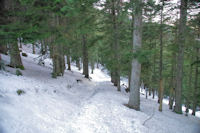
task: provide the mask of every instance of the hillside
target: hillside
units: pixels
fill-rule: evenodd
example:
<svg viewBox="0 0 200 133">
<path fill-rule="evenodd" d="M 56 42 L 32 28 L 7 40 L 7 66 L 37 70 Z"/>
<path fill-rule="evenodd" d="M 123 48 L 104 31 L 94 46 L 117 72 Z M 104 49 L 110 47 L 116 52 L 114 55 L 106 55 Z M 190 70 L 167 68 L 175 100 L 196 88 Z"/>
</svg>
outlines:
<svg viewBox="0 0 200 133">
<path fill-rule="evenodd" d="M 37 55 L 30 54 L 27 46 L 23 50 L 28 53 L 28 57 L 22 57 L 25 68 L 22 72 L 24 76 L 15 76 L 15 69 L 7 67 L 5 68 L 10 72 L 0 71 L 0 133 L 79 133 L 200 133 L 200 120 L 198 117 L 181 115 L 171 112 L 166 104 L 164 103 L 163 112 L 159 112 L 157 102 L 151 98 L 145 99 L 144 95 L 141 95 L 141 111 L 137 111 L 127 108 L 124 104 L 128 103 L 128 94 L 124 92 L 117 92 L 117 90 L 110 82 L 110 78 L 106 73 L 99 69 L 95 69 L 94 73 L 91 80 L 85 79 L 75 66 L 72 66 L 72 71 L 65 71 L 64 76 L 56 79 L 51 78 L 51 60 L 46 58 L 45 62 L 46 66 L 41 66 L 37 64 Z M 8 63 L 10 58 L 6 55 L 2 55 L 3 60 Z M 20 89 L 26 93 L 19 95 L 15 92 Z"/>
</svg>

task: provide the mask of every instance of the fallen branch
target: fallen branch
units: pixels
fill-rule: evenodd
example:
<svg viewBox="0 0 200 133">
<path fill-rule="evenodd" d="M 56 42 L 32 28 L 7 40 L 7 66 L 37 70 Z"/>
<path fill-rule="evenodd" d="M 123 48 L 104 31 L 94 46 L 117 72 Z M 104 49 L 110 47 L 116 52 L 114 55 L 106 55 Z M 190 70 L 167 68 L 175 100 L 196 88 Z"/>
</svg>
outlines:
<svg viewBox="0 0 200 133">
<path fill-rule="evenodd" d="M 151 117 L 153 117 L 155 113 L 155 109 L 153 107 L 153 112 L 151 116 L 144 121 L 142 125 L 146 125 L 144 124 L 151 119 L 153 118 Z"/>
</svg>

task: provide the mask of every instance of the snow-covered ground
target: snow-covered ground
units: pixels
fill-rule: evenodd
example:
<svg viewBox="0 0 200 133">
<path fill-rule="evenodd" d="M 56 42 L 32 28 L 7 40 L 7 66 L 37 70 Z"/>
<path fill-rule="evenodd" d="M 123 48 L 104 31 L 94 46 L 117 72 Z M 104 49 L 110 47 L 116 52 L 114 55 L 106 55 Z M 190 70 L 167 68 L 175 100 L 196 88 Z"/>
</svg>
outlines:
<svg viewBox="0 0 200 133">
<path fill-rule="evenodd" d="M 99 69 L 95 69 L 94 73 L 92 76 L 92 80 L 85 79 L 75 66 L 72 66 L 72 71 L 66 71 L 63 77 L 59 77 L 56 79 L 51 78 L 51 60 L 46 58 L 45 62 L 46 66 L 41 66 L 37 64 L 37 55 L 35 55 L 28 53 L 28 57 L 22 57 L 25 68 L 22 72 L 24 76 L 18 76 L 14 75 L 16 69 L 6 68 L 9 72 L 0 71 L 0 133 L 200 133 L 200 118 L 189 115 L 188 117 L 182 115 L 176 114 L 169 110 L 166 104 L 163 105 L 163 112 L 158 112 L 158 105 L 156 101 L 150 98 L 146 100 L 142 94 L 141 97 L 141 111 L 135 111 L 124 106 L 128 101 L 128 94 L 119 92 L 117 90 L 110 82 L 110 77 Z M 15 92 L 19 89 L 25 90 L 25 94 L 19 95 Z M 10 57 L 2 55 L 3 59 L 8 62 Z M 29 52 L 28 47 L 24 47 L 25 52 Z M 82 81 L 77 83 L 77 79 Z"/>
</svg>

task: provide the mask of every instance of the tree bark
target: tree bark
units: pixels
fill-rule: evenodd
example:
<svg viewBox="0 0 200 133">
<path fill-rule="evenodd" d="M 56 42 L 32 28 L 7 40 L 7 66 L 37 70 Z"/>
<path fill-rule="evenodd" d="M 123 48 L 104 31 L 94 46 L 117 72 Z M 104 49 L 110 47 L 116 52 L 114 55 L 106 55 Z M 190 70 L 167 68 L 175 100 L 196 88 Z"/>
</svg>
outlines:
<svg viewBox="0 0 200 133">
<path fill-rule="evenodd" d="M 175 63 L 176 57 L 176 53 L 173 53 L 174 56 L 175 54 L 175 57 L 171 57 L 174 58 L 172 60 L 171 75 L 171 81 L 170 85 L 171 83 L 170 89 L 169 104 L 169 109 L 173 109 L 173 106 L 175 94 L 174 90 L 175 92 L 175 76 L 176 64 Z"/>
<path fill-rule="evenodd" d="M 83 57 L 83 73 L 85 76 L 85 78 L 89 78 L 89 71 L 88 68 L 89 70 L 88 65 L 88 52 L 86 42 L 86 35 L 82 35 L 82 43 Z"/>
<path fill-rule="evenodd" d="M 132 63 L 131 79 L 130 90 L 130 95 L 129 99 L 128 106 L 136 110 L 140 110 L 140 79 L 141 67 L 141 63 L 139 63 L 138 59 L 133 58 Z M 142 9 L 141 4 L 142 6 L 142 1 L 140 0 L 135 0 L 135 10 L 134 23 L 133 40 L 133 52 L 135 52 L 141 48 L 142 44 Z"/>
<path fill-rule="evenodd" d="M 163 94 L 163 88 L 164 90 L 163 85 L 163 77 L 162 73 L 163 69 L 163 12 L 164 4 L 164 0 L 162 0 L 161 18 L 160 31 L 160 55 L 159 70 L 159 78 L 160 76 L 159 83 L 159 89 L 158 94 L 159 92 L 158 99 L 158 103 L 160 103 L 159 110 L 160 111 L 162 111 L 162 106 L 163 96 L 162 92 Z"/>
<path fill-rule="evenodd" d="M 161 78 L 160 83 L 160 100 L 159 111 L 163 112 L 162 111 L 162 107 L 163 93 L 164 90 L 163 85 L 163 80 Z"/>
<path fill-rule="evenodd" d="M 59 76 L 63 76 L 64 74 L 65 67 L 65 63 L 63 49 L 61 45 L 56 44 L 54 45 L 53 46 L 53 73 L 55 77 Z"/>
<path fill-rule="evenodd" d="M 193 71 L 192 71 L 192 65 L 190 66 L 189 79 L 188 81 L 190 82 L 188 83 L 188 90 L 189 88 L 192 88 L 191 84 L 192 84 L 192 75 L 193 75 Z M 185 112 L 186 112 L 186 116 L 188 115 L 188 112 L 189 112 L 189 104 L 190 104 L 190 101 L 189 101 L 191 95 L 188 95 L 191 93 L 187 94 L 187 96 L 186 96 L 186 111 Z M 193 55 L 191 56 L 191 60 L 193 60 Z M 191 61 L 192 62 L 192 61 Z"/>
<path fill-rule="evenodd" d="M 18 46 L 18 45 L 16 42 L 15 44 L 11 44 L 9 45 L 10 47 L 9 46 L 10 50 L 10 65 L 11 67 L 24 69 L 24 66 L 23 66 L 21 58 L 20 53 Z"/>
<path fill-rule="evenodd" d="M 114 85 L 115 79 L 114 78 L 114 74 L 112 70 L 111 71 L 111 75 L 110 73 L 111 79 L 111 81 Z"/>
<path fill-rule="evenodd" d="M 114 53 L 114 70 L 113 68 L 115 80 L 114 85 L 117 86 L 117 90 L 120 91 L 121 91 L 120 84 L 120 70 L 119 66 L 120 68 L 119 61 L 119 48 L 118 35 L 118 31 L 117 20 L 116 15 L 120 13 L 118 11 L 116 14 L 116 10 L 119 10 L 116 8 L 120 8 L 115 6 L 116 2 L 115 0 L 112 0 L 112 13 L 113 29 L 114 33 L 113 34 L 113 48 L 112 46 Z"/>
<path fill-rule="evenodd" d="M 70 54 L 70 49 L 68 47 L 67 52 L 67 59 L 68 69 L 66 69 L 71 71 L 71 67 Z"/>
<path fill-rule="evenodd" d="M 182 103 L 181 99 L 182 95 L 182 85 L 183 69 L 184 52 L 185 37 L 185 33 L 187 16 L 187 4 L 188 0 L 181 0 L 180 13 L 180 18 L 178 36 L 178 55 L 177 66 L 176 81 L 175 98 L 175 112 L 181 114 L 182 114 Z"/>
<path fill-rule="evenodd" d="M 92 71 L 91 69 L 91 74 L 95 73 L 94 72 L 94 68 L 95 66 L 94 65 L 94 61 L 91 61 L 91 67 Z"/>
<path fill-rule="evenodd" d="M 198 68 L 199 67 L 196 63 L 195 70 L 195 80 L 194 87 L 193 98 L 193 102 L 192 115 L 196 116 L 195 115 L 197 104 L 197 99 L 198 91 L 197 93 L 198 87 L 198 77 L 199 73 Z M 197 50 L 196 61 L 200 60 L 199 59 L 200 52 L 200 48 L 196 48 Z"/>
<path fill-rule="evenodd" d="M 35 44 L 32 44 L 32 53 L 35 54 Z"/>
</svg>

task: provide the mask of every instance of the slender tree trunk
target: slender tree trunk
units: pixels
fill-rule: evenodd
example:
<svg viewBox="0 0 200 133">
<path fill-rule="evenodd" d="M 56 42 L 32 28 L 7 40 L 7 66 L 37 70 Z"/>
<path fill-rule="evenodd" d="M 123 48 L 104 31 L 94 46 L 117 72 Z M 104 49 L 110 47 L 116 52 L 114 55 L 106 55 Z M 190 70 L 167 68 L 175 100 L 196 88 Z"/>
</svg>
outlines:
<svg viewBox="0 0 200 133">
<path fill-rule="evenodd" d="M 171 83 L 170 89 L 169 104 L 169 109 L 173 109 L 173 106 L 175 94 L 174 90 L 175 92 L 175 77 L 176 63 L 175 65 L 176 61 L 175 63 L 176 58 L 176 53 L 173 53 L 173 55 L 175 55 L 175 57 L 173 57 L 172 61 L 171 74 L 171 81 L 170 85 Z"/>
<path fill-rule="evenodd" d="M 44 39 L 44 46 L 45 44 L 44 48 L 46 54 L 47 52 L 47 45 L 49 44 L 48 39 Z"/>
<path fill-rule="evenodd" d="M 152 89 L 150 87 L 149 90 L 149 96 L 151 96 Z"/>
<path fill-rule="evenodd" d="M 10 50 L 10 66 L 18 68 L 24 69 L 24 66 L 23 66 L 20 54 L 19 50 L 18 45 L 16 42 L 15 44 L 11 44 L 9 45 L 10 47 L 9 46 Z"/>
<path fill-rule="evenodd" d="M 153 73 L 152 80 L 151 80 L 153 83 L 156 78 L 156 53 L 154 53 L 153 60 Z M 155 96 L 155 84 L 152 89 L 152 94 L 153 92 L 152 97 L 154 100 Z M 156 43 L 155 41 L 154 49 L 156 49 Z"/>
<path fill-rule="evenodd" d="M 179 32 L 178 30 L 179 34 L 178 35 L 178 52 L 177 69 L 178 67 L 177 71 L 176 78 L 175 101 L 175 112 L 178 113 L 182 114 L 182 103 L 181 99 L 182 95 L 182 84 L 183 70 L 184 50 L 185 38 L 185 34 L 187 15 L 187 4 L 188 0 L 181 0 L 180 13 Z"/>
<path fill-rule="evenodd" d="M 113 35 L 114 45 L 113 43 L 114 59 L 114 72 L 115 80 L 114 85 L 117 86 L 117 90 L 120 91 L 121 91 L 120 84 L 120 70 L 119 66 L 120 68 L 119 61 L 119 46 L 118 42 L 119 44 L 118 39 L 118 30 L 117 19 L 116 15 L 120 13 L 119 12 L 117 13 L 116 14 L 116 10 L 119 10 L 116 8 L 120 8 L 115 6 L 116 5 L 116 1 L 114 0 L 112 0 L 112 14 L 113 28 L 114 32 Z"/>
<path fill-rule="evenodd" d="M 65 64 L 65 60 L 64 49 L 63 47 L 65 46 L 61 45 L 60 45 L 59 49 L 59 53 L 60 57 L 59 55 L 60 59 L 59 57 L 60 61 L 60 65 L 62 77 L 64 74 L 64 72 L 66 68 Z"/>
<path fill-rule="evenodd" d="M 144 87 L 145 91 L 146 99 L 148 98 L 148 92 L 146 84 Z"/>
<path fill-rule="evenodd" d="M 82 41 L 83 49 L 82 47 L 83 51 L 83 73 L 85 76 L 85 78 L 89 78 L 88 62 L 88 52 L 86 44 L 86 35 L 82 35 L 82 39 L 83 43 Z"/>
<path fill-rule="evenodd" d="M 32 53 L 35 54 L 35 44 L 32 44 Z"/>
<path fill-rule="evenodd" d="M 161 78 L 160 83 L 160 100 L 159 111 L 162 111 L 162 107 L 163 93 L 164 90 L 163 85 L 163 80 Z"/>
<path fill-rule="evenodd" d="M 50 56 L 50 58 L 53 58 L 53 45 L 51 43 L 49 46 Z"/>
<path fill-rule="evenodd" d="M 172 88 L 171 86 L 170 90 L 170 94 L 169 105 L 169 109 L 173 109 L 173 106 L 175 94 L 175 88 Z"/>
<path fill-rule="evenodd" d="M 44 55 L 45 55 L 45 47 L 44 49 L 45 45 L 44 40 L 41 40 L 41 54 Z"/>
<path fill-rule="evenodd" d="M 91 61 L 91 70 L 92 68 L 91 74 L 95 73 L 94 72 L 94 61 Z"/>
<path fill-rule="evenodd" d="M 67 52 L 67 59 L 68 69 L 66 69 L 71 71 L 71 67 L 70 54 L 70 49 L 68 47 Z"/>
<path fill-rule="evenodd" d="M 159 78 L 160 82 L 159 80 L 159 92 L 158 90 L 159 94 L 158 100 L 159 104 L 160 102 L 159 111 L 162 111 L 162 104 L 163 96 L 162 92 L 163 94 L 163 88 L 164 90 L 163 85 L 163 78 L 162 74 L 163 68 L 163 12 L 164 4 L 164 0 L 162 0 L 161 18 L 160 31 L 160 57 L 159 72 L 160 80 Z"/>
<path fill-rule="evenodd" d="M 152 88 L 152 97 L 154 100 L 155 96 L 155 90 L 156 89 Z"/>
<path fill-rule="evenodd" d="M 192 75 L 193 73 L 192 68 L 192 64 L 190 67 L 189 78 L 188 82 L 189 81 L 188 85 L 188 89 L 193 87 L 191 85 L 192 83 Z M 187 94 L 186 99 L 186 117 L 188 115 L 189 109 L 189 104 L 190 104 L 189 100 L 191 95 L 188 95 L 191 93 Z M 193 59 L 193 55 L 191 59 L 192 61 Z"/>
<path fill-rule="evenodd" d="M 141 65 L 138 60 L 134 58 L 132 61 L 131 81 L 130 88 L 130 95 L 128 104 L 129 106 L 130 107 L 136 110 L 140 110 L 140 81 Z M 133 41 L 133 52 L 135 52 L 141 48 L 142 44 L 142 6 L 141 8 L 142 2 L 139 0 L 135 0 L 135 9 L 134 24 Z"/>
<path fill-rule="evenodd" d="M 70 57 L 71 56 L 67 55 L 67 59 L 68 69 L 66 69 L 71 71 L 71 64 Z"/>
<path fill-rule="evenodd" d="M 198 91 L 197 93 L 199 83 L 198 85 L 198 77 L 199 73 L 198 68 L 199 67 L 196 63 L 195 70 L 195 80 L 194 87 L 193 98 L 193 102 L 192 115 L 196 116 L 195 115 L 197 104 L 197 97 Z M 197 48 L 196 62 L 197 61 L 199 61 L 200 49 L 200 48 Z"/>
</svg>

